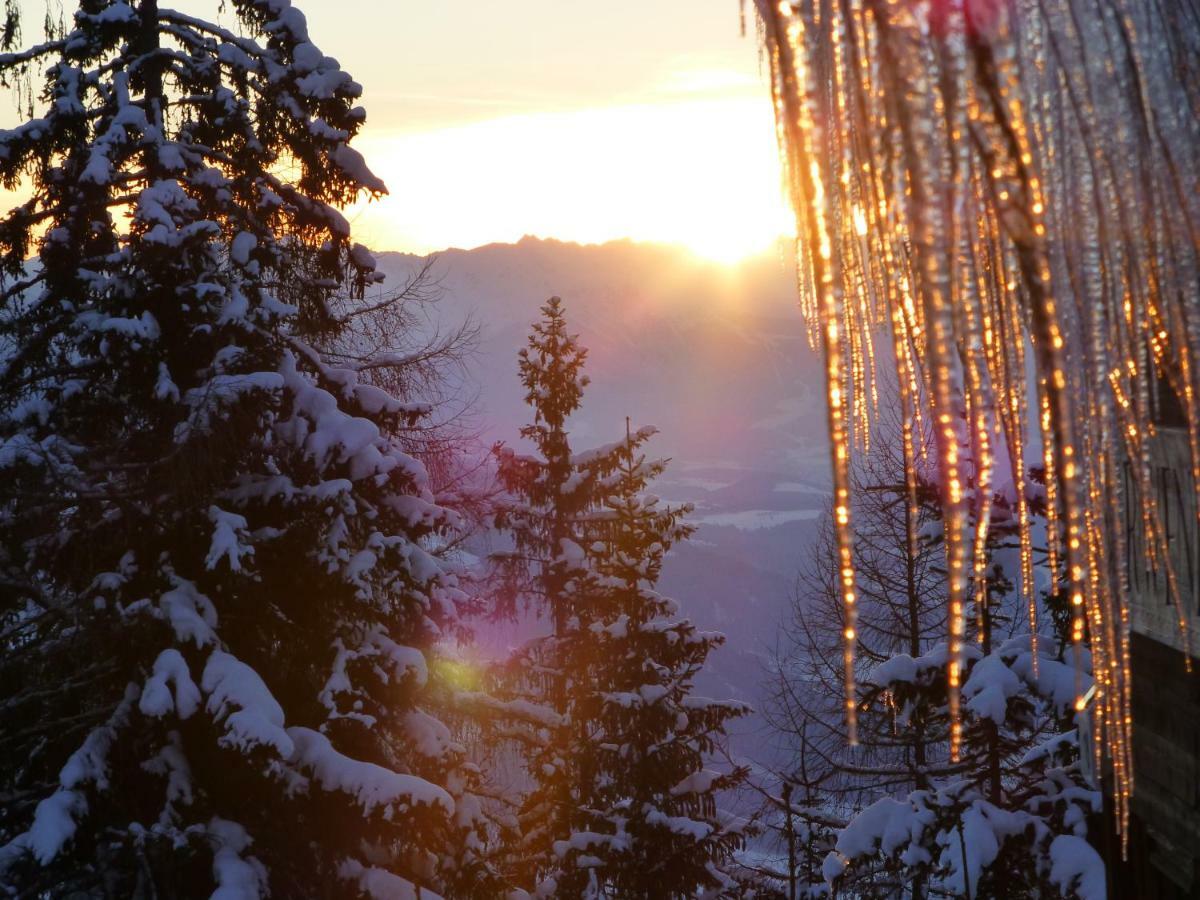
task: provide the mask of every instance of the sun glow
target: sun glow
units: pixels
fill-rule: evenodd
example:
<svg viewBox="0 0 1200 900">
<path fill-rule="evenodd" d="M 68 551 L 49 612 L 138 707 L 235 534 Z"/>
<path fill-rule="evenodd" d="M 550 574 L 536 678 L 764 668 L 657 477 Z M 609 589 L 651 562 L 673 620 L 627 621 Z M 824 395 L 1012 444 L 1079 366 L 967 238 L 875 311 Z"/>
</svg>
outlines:
<svg viewBox="0 0 1200 900">
<path fill-rule="evenodd" d="M 382 201 L 358 204 L 348 211 L 358 240 L 379 249 L 403 249 L 421 252 L 517 240 L 525 234 L 593 244 L 621 238 L 683 245 L 700 256 L 728 263 L 771 248 L 790 229 L 791 217 L 782 197 L 771 105 L 758 97 L 663 102 L 508 117 L 417 134 L 366 130 L 356 142 L 374 171 L 386 181 L 392 194 Z"/>
</svg>

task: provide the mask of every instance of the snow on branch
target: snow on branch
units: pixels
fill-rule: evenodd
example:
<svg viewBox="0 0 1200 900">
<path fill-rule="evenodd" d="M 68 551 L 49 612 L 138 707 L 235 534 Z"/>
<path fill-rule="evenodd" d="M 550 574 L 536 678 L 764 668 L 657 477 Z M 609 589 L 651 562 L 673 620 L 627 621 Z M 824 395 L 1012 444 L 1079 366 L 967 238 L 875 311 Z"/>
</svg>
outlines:
<svg viewBox="0 0 1200 900">
<path fill-rule="evenodd" d="M 353 797 L 367 814 L 379 810 L 385 819 L 391 819 L 398 813 L 405 813 L 418 806 L 438 807 L 448 816 L 454 813 L 455 801 L 447 791 L 418 776 L 398 773 L 379 765 L 350 758 L 336 750 L 325 736 L 309 728 L 291 726 L 286 733 L 296 750 L 290 762 L 311 772 L 316 782 L 326 790 L 343 792 Z"/>
</svg>

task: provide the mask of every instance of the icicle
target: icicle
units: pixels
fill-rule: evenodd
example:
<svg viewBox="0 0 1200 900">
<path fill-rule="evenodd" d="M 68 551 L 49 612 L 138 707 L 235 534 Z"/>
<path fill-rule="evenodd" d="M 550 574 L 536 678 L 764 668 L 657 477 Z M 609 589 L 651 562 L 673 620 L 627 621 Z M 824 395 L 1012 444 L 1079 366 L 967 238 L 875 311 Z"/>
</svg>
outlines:
<svg viewBox="0 0 1200 900">
<path fill-rule="evenodd" d="M 1008 460 L 1019 537 L 1021 593 L 1027 605 L 1034 667 L 1040 658 L 1028 465 L 1039 454 L 1043 468 L 1051 589 L 1065 594 L 1076 651 L 1089 633 L 1097 687 L 1093 720 L 1097 741 L 1111 762 L 1117 817 L 1126 823 L 1132 787 L 1128 553 L 1165 574 L 1185 643 L 1187 625 L 1153 480 L 1154 400 L 1164 384 L 1182 400 L 1194 484 L 1200 493 L 1200 330 L 1193 300 L 1200 273 L 1200 138 L 1193 112 L 1200 107 L 1200 82 L 1179 73 L 1196 39 L 1191 23 L 1175 28 L 1133 0 L 1018 1 L 1013 5 L 854 0 L 758 0 L 771 61 L 779 137 L 798 227 L 797 266 L 800 303 L 813 340 L 825 349 L 841 586 L 846 609 L 847 719 L 854 734 L 854 587 L 847 469 L 851 442 L 866 447 L 877 400 L 876 328 L 889 328 L 904 429 L 907 505 L 915 511 L 916 469 L 932 434 L 943 501 L 950 626 L 949 702 L 957 709 L 964 592 L 971 578 L 981 603 L 987 589 L 982 570 L 995 471 Z M 1137 542 L 1124 540 L 1126 523 L 1136 526 Z"/>
<path fill-rule="evenodd" d="M 784 121 L 785 151 L 796 204 L 798 242 L 807 240 L 825 359 L 829 435 L 833 448 L 834 518 L 838 552 L 840 588 L 844 611 L 844 669 L 847 739 L 850 746 L 857 746 L 857 703 L 854 663 L 857 635 L 857 602 L 852 547 L 853 537 L 850 506 L 850 441 L 846 418 L 847 388 L 844 364 L 842 323 L 844 314 L 841 290 L 832 270 L 833 256 L 820 154 L 814 150 L 822 144 L 818 120 L 812 115 L 813 91 L 808 71 L 803 64 L 803 23 L 786 4 L 779 5 L 765 23 L 773 48 L 774 71 L 783 88 L 778 93 Z"/>
</svg>

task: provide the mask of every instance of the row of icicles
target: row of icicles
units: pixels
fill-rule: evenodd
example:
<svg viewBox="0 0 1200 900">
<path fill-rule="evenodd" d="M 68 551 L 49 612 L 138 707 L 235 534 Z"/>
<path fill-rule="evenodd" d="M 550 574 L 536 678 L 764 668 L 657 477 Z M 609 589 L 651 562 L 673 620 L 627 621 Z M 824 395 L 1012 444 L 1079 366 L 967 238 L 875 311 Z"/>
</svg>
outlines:
<svg viewBox="0 0 1200 900">
<path fill-rule="evenodd" d="M 932 431 L 940 475 L 948 575 L 950 752 L 961 752 L 960 691 L 968 589 L 984 598 L 987 530 L 1001 465 L 1014 486 L 1020 541 L 1021 583 L 1038 660 L 1032 529 L 1025 474 L 1032 464 L 1046 469 L 1047 568 L 1069 598 L 1076 658 L 1087 627 L 1096 686 L 1094 747 L 1108 750 L 1119 829 L 1126 835 L 1132 779 L 1129 657 L 1130 589 L 1126 553 L 1141 552 L 1146 565 L 1165 572 L 1185 643 L 1188 624 L 1151 478 L 1152 403 L 1161 382 L 1177 395 L 1185 412 L 1195 483 L 1200 484 L 1200 418 L 1195 367 L 1200 280 L 1199 81 L 1184 77 L 1200 43 L 1200 26 L 1160 0 L 1016 0 L 1012 2 L 880 0 L 759 0 L 760 28 L 770 65 L 785 178 L 797 219 L 797 265 L 802 310 L 825 359 L 840 583 L 845 615 L 845 710 L 850 743 L 856 742 L 856 604 L 850 489 L 851 446 L 865 446 L 877 407 L 877 367 L 893 359 L 903 426 L 908 502 L 916 510 L 916 436 Z M 1140 516 L 1138 548 L 1127 547 L 1127 515 Z M 876 333 L 889 328 L 890 350 L 876 354 Z M 1077 676 L 1077 708 L 1083 709 L 1082 675 Z"/>
</svg>

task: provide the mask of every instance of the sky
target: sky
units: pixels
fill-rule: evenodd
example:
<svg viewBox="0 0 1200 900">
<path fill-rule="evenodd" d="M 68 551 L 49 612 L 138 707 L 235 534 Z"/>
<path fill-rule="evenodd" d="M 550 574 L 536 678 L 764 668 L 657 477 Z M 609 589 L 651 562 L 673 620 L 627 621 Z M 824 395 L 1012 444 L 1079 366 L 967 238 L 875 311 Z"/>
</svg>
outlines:
<svg viewBox="0 0 1200 900">
<path fill-rule="evenodd" d="M 591 244 L 625 238 L 683 245 L 703 257 L 730 262 L 770 249 L 792 226 L 782 195 L 769 88 L 748 8 L 749 35 L 741 36 L 738 0 L 505 0 L 438 0 L 418 3 L 371 0 L 294 0 L 306 15 L 313 40 L 363 85 L 367 124 L 354 143 L 390 190 L 385 200 L 357 204 L 348 211 L 357 239 L 375 249 L 422 253 L 518 240 L 526 235 Z M 169 5 L 237 27 L 231 10 L 219 10 L 219 0 L 176 0 Z M 8 103 L 0 113 L 0 128 L 17 124 L 17 111 Z M 30 20 L 37 4 L 25 0 Z"/>
<path fill-rule="evenodd" d="M 706 257 L 729 261 L 770 247 L 790 225 L 782 196 L 769 91 L 753 31 L 741 37 L 738 0 L 611 0 L 602 4 L 571 0 L 451 0 L 381 4 L 374 0 L 310 0 L 301 3 L 315 41 L 363 85 L 368 124 L 355 144 L 391 191 L 387 199 L 350 210 L 358 239 L 375 248 L 421 252 L 517 240 L 525 234 L 589 243 L 624 238 L 681 244 Z"/>
</svg>

